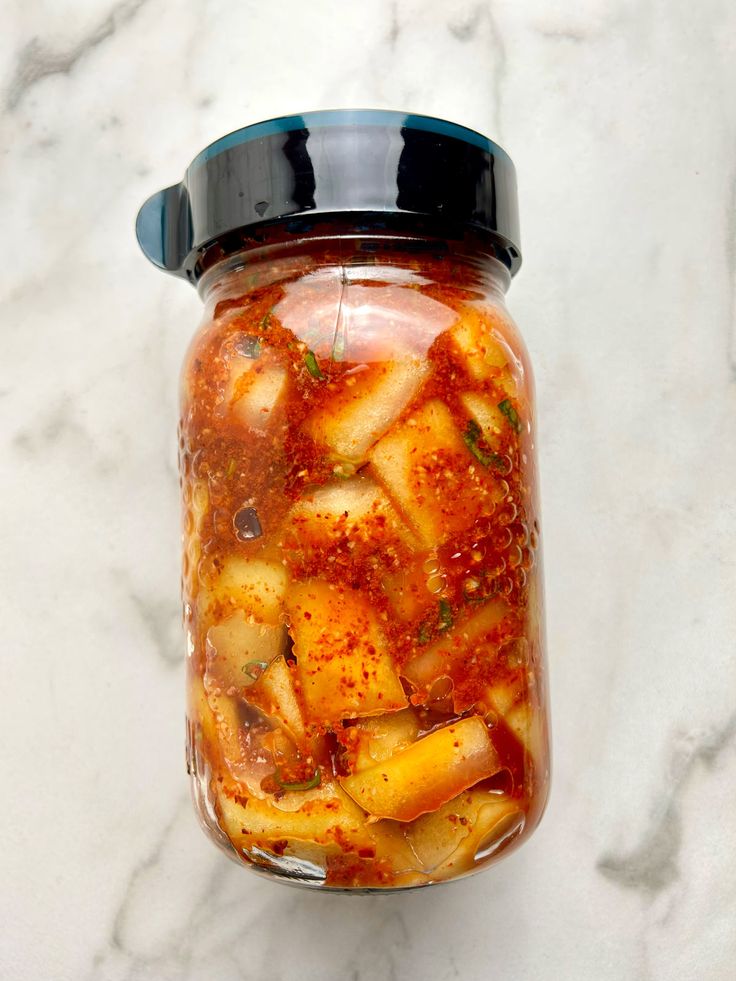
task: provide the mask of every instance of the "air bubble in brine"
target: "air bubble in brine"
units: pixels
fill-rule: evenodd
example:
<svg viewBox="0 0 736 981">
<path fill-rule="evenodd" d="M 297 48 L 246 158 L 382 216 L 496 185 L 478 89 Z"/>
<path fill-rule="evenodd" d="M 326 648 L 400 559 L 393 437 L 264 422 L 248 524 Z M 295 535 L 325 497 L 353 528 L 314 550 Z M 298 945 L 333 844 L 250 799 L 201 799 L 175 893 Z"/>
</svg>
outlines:
<svg viewBox="0 0 736 981">
<path fill-rule="evenodd" d="M 238 354 L 251 359 L 256 359 L 260 357 L 261 350 L 260 339 L 257 337 L 249 335 L 243 335 L 234 343 L 234 349 Z"/>
</svg>

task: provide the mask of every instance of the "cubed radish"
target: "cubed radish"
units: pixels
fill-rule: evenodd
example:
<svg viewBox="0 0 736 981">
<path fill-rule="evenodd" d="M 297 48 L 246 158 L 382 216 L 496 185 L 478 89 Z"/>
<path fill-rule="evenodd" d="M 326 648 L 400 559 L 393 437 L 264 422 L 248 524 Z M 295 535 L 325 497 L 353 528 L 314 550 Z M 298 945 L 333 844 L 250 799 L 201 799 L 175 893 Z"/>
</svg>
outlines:
<svg viewBox="0 0 736 981">
<path fill-rule="evenodd" d="M 302 791 L 287 791 L 277 800 L 237 799 L 224 792 L 219 793 L 218 804 L 222 827 L 234 843 L 240 848 L 267 847 L 277 841 L 304 841 L 333 846 L 338 850 L 345 844 L 362 844 L 370 841 L 362 812 L 336 782 L 324 780 L 318 788 Z"/>
<path fill-rule="evenodd" d="M 495 654 L 493 647 L 494 632 L 509 611 L 508 605 L 504 599 L 497 597 L 484 604 L 472 615 L 456 623 L 437 640 L 406 663 L 400 672 L 417 690 L 420 696 L 428 694 L 433 684 L 441 677 L 453 678 L 458 673 L 466 673 L 471 659 L 479 659 L 479 648 L 484 645 L 482 657 L 492 661 Z"/>
<path fill-rule="evenodd" d="M 370 458 L 372 470 L 392 497 L 425 546 L 431 548 L 469 527 L 486 510 L 492 512 L 498 493 L 499 477 L 480 463 L 469 451 L 446 405 L 438 400 L 431 400 L 384 436 L 371 451 Z"/>
<path fill-rule="evenodd" d="M 518 801 L 489 791 L 474 789 L 466 791 L 443 805 L 435 812 L 421 816 L 407 828 L 407 837 L 424 871 L 431 874 L 433 881 L 472 870 L 477 856 L 480 861 L 507 839 L 510 833 L 521 831 L 524 819 Z"/>
<path fill-rule="evenodd" d="M 225 621 L 210 628 L 207 634 L 205 685 L 208 692 L 242 694 L 242 690 L 255 683 L 268 665 L 284 651 L 287 638 L 286 626 L 257 623 L 248 620 L 242 611 L 238 611 Z"/>
<path fill-rule="evenodd" d="M 263 671 L 259 679 L 248 690 L 245 696 L 250 704 L 256 705 L 266 715 L 286 730 L 298 747 L 304 747 L 306 743 L 306 733 L 301 706 L 296 692 L 292 670 L 283 657 L 276 657 Z"/>
<path fill-rule="evenodd" d="M 510 423 L 493 400 L 486 396 L 476 392 L 468 392 L 460 395 L 460 400 L 469 417 L 479 425 L 484 441 L 492 451 L 499 452 L 502 446 L 502 437 L 504 433 L 509 431 Z"/>
<path fill-rule="evenodd" d="M 352 461 L 362 461 L 370 448 L 394 423 L 414 397 L 431 370 L 428 362 L 417 359 L 385 362 L 368 365 L 360 373 L 344 377 L 337 385 L 337 389 L 326 405 L 318 409 L 307 418 L 303 428 L 320 444 L 324 444 L 334 455 Z"/>
<path fill-rule="evenodd" d="M 276 412 L 281 405 L 287 389 L 288 373 L 284 366 L 265 355 L 255 360 L 241 356 L 232 357 L 230 364 L 230 372 L 226 392 L 226 401 L 236 419 L 245 426 L 258 430 L 265 430 L 276 416 Z"/>
<path fill-rule="evenodd" d="M 450 332 L 454 349 L 472 379 L 478 383 L 491 379 L 511 397 L 515 398 L 519 395 L 523 376 L 523 366 L 503 337 L 500 330 L 494 329 L 494 325 L 487 313 L 483 314 L 469 307 L 465 307 L 460 319 Z M 508 329 L 500 315 L 496 315 L 499 325 Z"/>
<path fill-rule="evenodd" d="M 217 619 L 223 619 L 236 610 L 240 610 L 259 622 L 278 624 L 287 582 L 287 574 L 283 564 L 260 559 L 251 559 L 234 554 L 224 558 L 212 582 L 202 595 L 202 602 L 210 614 Z"/>
<path fill-rule="evenodd" d="M 206 690 L 200 678 L 196 677 L 191 680 L 189 700 L 191 717 L 199 723 L 199 735 L 204 743 L 205 755 L 211 765 L 239 785 L 249 794 L 260 797 L 265 796 L 260 788 L 261 782 L 273 769 L 273 763 L 262 754 L 254 744 L 254 737 L 244 719 L 242 702 L 230 696 Z"/>
<path fill-rule="evenodd" d="M 381 714 L 406 707 L 407 701 L 374 613 L 365 599 L 348 587 L 337 587 L 321 580 L 293 584 L 286 598 L 286 605 L 297 663 L 297 674 L 309 722 L 319 725 L 332 725 L 343 719 Z"/>
<path fill-rule="evenodd" d="M 448 725 L 428 735 L 383 762 L 341 780 L 343 788 L 365 811 L 374 816 L 405 822 L 411 821 L 423 814 L 435 810 L 467 788 L 496 773 L 502 767 L 483 720 L 475 716 Z"/>
<path fill-rule="evenodd" d="M 349 540 L 356 556 L 367 551 L 395 551 L 402 546 L 410 547 L 417 541 L 406 524 L 401 521 L 383 489 L 368 477 L 357 476 L 346 479 L 340 479 L 303 495 L 290 511 L 285 523 L 287 545 L 295 544 L 307 554 L 313 554 L 343 540 Z"/>
<path fill-rule="evenodd" d="M 534 689 L 529 686 L 525 672 L 521 671 L 514 680 L 506 680 L 490 686 L 483 699 L 502 719 L 524 748 L 525 752 L 535 761 L 541 761 L 544 757 L 545 723 L 543 714 L 539 706 Z"/>
<path fill-rule="evenodd" d="M 348 742 L 353 771 L 358 771 L 369 768 L 406 748 L 415 741 L 419 732 L 418 718 L 411 707 L 394 713 L 362 719 L 348 730 L 352 737 Z"/>
</svg>

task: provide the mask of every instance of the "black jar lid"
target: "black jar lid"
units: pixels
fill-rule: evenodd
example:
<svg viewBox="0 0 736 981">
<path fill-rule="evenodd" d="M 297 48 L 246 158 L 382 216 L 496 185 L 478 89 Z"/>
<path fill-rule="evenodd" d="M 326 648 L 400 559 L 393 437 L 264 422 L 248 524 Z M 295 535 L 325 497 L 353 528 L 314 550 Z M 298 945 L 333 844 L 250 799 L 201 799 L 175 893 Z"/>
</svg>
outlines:
<svg viewBox="0 0 736 981">
<path fill-rule="evenodd" d="M 450 237 L 468 227 L 487 235 L 495 253 L 514 275 L 521 263 L 515 168 L 504 149 L 471 129 L 433 117 L 380 110 L 328 110 L 278 118 L 244 127 L 212 143 L 195 157 L 182 181 L 151 196 L 137 215 L 136 234 L 142 251 L 157 267 L 196 282 L 207 264 L 202 259 L 214 244 L 232 240 L 234 231 L 250 235 L 257 229 L 288 218 L 295 235 L 307 234 L 302 218 L 354 215 L 384 219 L 390 215 L 421 216 Z"/>
</svg>

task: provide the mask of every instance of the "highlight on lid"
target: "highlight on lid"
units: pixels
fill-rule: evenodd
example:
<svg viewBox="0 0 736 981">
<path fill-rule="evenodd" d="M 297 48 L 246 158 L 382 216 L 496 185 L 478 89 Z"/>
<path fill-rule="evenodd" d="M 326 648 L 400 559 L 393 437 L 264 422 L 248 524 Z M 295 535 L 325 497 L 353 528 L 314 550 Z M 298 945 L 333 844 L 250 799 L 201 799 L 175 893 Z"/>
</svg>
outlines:
<svg viewBox="0 0 736 981">
<path fill-rule="evenodd" d="M 515 170 L 512 161 L 501 147 L 472 129 L 431 117 L 384 110 L 329 110 L 279 118 L 247 126 L 215 141 L 196 156 L 182 181 L 152 195 L 139 211 L 135 229 L 142 252 L 158 267 L 196 283 L 212 262 L 222 258 L 223 250 L 243 246 L 232 233 L 252 233 L 254 229 L 288 217 L 294 220 L 293 234 L 302 234 L 307 225 L 296 220 L 349 212 L 368 216 L 403 215 L 439 220 L 451 229 L 469 225 L 486 233 L 499 259 L 515 274 L 521 264 Z"/>
</svg>

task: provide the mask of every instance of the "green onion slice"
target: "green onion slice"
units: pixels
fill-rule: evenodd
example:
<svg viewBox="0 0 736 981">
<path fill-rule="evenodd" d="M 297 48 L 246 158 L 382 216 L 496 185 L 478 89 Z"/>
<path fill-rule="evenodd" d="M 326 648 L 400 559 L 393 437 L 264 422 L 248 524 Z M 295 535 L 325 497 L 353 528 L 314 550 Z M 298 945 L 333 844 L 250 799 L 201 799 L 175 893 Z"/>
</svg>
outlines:
<svg viewBox="0 0 736 981">
<path fill-rule="evenodd" d="M 316 788 L 321 784 L 321 774 L 318 768 L 312 777 L 308 781 L 300 782 L 286 782 L 282 780 L 278 768 L 274 775 L 274 777 L 278 785 L 282 790 L 293 791 L 304 791 Z"/>
<path fill-rule="evenodd" d="M 507 463 L 502 456 L 496 453 L 483 450 L 478 443 L 482 436 L 482 432 L 479 426 L 473 419 L 468 421 L 466 430 L 463 434 L 463 440 L 466 446 L 476 459 L 485 467 L 493 467 L 499 470 L 503 473 L 508 473 L 508 468 Z"/>
<path fill-rule="evenodd" d="M 516 410 L 508 399 L 503 399 L 498 405 L 499 409 L 507 419 L 517 434 L 520 433 L 522 428 L 519 416 Z"/>
<path fill-rule="evenodd" d="M 453 626 L 453 619 L 451 607 L 449 603 L 446 599 L 439 599 L 439 627 L 440 631 L 444 631 Z"/>
<path fill-rule="evenodd" d="M 319 380 L 323 380 L 325 377 L 321 371 L 315 355 L 311 350 L 304 355 L 304 359 L 307 369 L 312 377 Z"/>
</svg>

